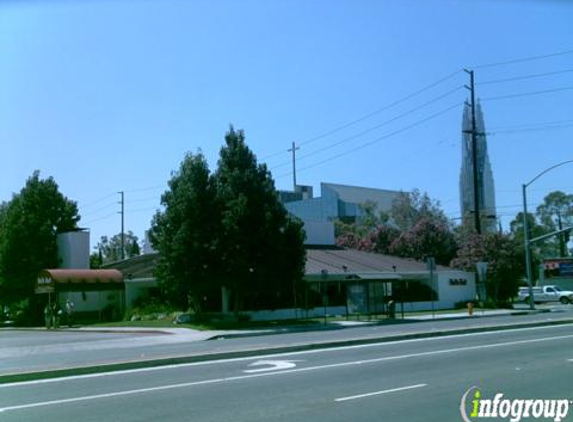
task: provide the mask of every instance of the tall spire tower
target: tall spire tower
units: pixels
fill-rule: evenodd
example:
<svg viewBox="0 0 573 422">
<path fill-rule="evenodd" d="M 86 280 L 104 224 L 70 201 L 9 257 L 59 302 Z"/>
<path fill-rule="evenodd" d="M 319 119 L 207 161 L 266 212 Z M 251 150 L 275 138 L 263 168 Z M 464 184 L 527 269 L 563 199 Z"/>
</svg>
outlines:
<svg viewBox="0 0 573 422">
<path fill-rule="evenodd" d="M 482 232 L 492 232 L 496 230 L 497 222 L 494 180 L 487 149 L 487 143 L 483 113 L 479 101 L 476 105 L 475 114 L 477 138 L 476 142 L 477 184 L 477 191 L 478 207 Z M 464 108 L 462 123 L 462 162 L 460 178 L 460 204 L 463 220 L 471 225 L 474 220 L 475 207 L 472 137 L 472 117 L 471 108 L 467 103 Z"/>
</svg>

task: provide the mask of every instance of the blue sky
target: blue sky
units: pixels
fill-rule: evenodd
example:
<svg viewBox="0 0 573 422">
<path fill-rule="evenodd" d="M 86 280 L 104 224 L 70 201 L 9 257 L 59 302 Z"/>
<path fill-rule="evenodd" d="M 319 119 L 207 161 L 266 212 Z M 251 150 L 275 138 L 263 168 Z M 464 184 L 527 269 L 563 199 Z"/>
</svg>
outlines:
<svg viewBox="0 0 573 422">
<path fill-rule="evenodd" d="M 126 227 L 142 238 L 172 171 L 177 169 L 186 151 L 202 150 L 214 170 L 229 123 L 246 132 L 247 142 L 261 162 L 267 162 L 279 189 L 292 188 L 289 148 L 293 141 L 299 144 L 297 181 L 314 186 L 318 195 L 320 181 L 396 190 L 418 188 L 438 200 L 451 218 L 460 217 L 458 184 L 461 159 L 461 119 L 468 78 L 461 68 L 475 69 L 477 93 L 484 111 L 498 207 L 505 226 L 521 208 L 521 186 L 550 165 L 573 158 L 573 2 L 544 0 L 377 0 L 218 0 L 214 1 L 178 0 L 8 0 L 0 3 L 0 202 L 20 190 L 35 168 L 45 177 L 53 176 L 65 195 L 79 203 L 83 226 L 92 229 L 92 247 L 102 235 L 113 235 L 120 231 L 119 191 L 126 191 Z M 573 192 L 573 164 L 547 174 L 530 187 L 530 206 L 536 206 L 552 189 Z"/>
</svg>

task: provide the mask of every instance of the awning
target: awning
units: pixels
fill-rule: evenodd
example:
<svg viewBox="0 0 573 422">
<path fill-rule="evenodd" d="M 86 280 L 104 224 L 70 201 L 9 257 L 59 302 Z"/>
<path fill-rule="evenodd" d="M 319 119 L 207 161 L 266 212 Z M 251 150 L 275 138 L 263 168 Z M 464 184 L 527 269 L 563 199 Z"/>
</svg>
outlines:
<svg viewBox="0 0 573 422">
<path fill-rule="evenodd" d="M 99 270 L 77 269 L 48 269 L 40 271 L 38 275 L 35 291 L 37 293 L 49 293 L 54 292 L 56 288 L 63 290 L 80 290 L 96 288 L 110 288 L 112 289 L 123 288 L 123 275 L 120 271 L 112 269 Z"/>
</svg>

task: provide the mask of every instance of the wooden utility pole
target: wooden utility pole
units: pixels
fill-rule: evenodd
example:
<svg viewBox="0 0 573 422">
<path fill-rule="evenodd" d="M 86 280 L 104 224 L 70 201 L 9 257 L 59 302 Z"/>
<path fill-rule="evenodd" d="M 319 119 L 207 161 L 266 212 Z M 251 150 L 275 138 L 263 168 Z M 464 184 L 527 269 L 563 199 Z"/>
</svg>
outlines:
<svg viewBox="0 0 573 422">
<path fill-rule="evenodd" d="M 294 141 L 292 143 L 292 148 L 288 150 L 288 152 L 292 152 L 292 157 L 293 177 L 293 191 L 296 191 L 297 184 L 296 177 L 296 150 L 300 149 L 300 147 L 296 147 L 296 145 Z"/>
<path fill-rule="evenodd" d="M 121 191 L 117 193 L 119 193 L 121 197 L 121 199 L 119 203 L 121 206 L 121 211 L 119 212 L 121 215 L 121 259 L 124 260 L 125 258 L 125 242 L 124 223 L 124 219 L 125 211 L 124 207 L 125 203 L 124 198 L 124 191 Z"/>
<path fill-rule="evenodd" d="M 465 87 L 470 90 L 470 94 L 471 103 L 469 104 L 471 108 L 471 130 L 468 132 L 471 134 L 472 148 L 473 185 L 474 207 L 474 223 L 477 234 L 481 234 L 482 230 L 481 229 L 480 206 L 479 201 L 479 178 L 478 165 L 477 142 L 477 134 L 475 108 L 475 95 L 474 72 L 473 70 L 468 70 L 464 69 L 464 71 L 468 73 L 470 77 L 470 85 Z"/>
</svg>

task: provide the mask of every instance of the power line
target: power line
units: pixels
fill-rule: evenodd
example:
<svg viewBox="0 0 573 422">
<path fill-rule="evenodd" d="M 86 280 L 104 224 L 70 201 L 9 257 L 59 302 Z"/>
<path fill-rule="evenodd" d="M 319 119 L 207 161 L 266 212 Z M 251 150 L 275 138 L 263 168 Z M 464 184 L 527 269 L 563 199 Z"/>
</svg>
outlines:
<svg viewBox="0 0 573 422">
<path fill-rule="evenodd" d="M 331 149 L 372 132 L 380 128 L 416 112 L 462 89 L 464 88 L 460 86 L 441 95 L 421 105 L 376 125 L 366 129 L 352 136 L 345 138 L 319 150 L 303 155 L 299 159 L 299 160 L 308 158 L 324 152 Z M 288 163 L 284 163 L 271 167 L 276 170 L 289 164 Z"/>
<path fill-rule="evenodd" d="M 539 132 L 551 130 L 562 129 L 573 127 L 573 124 L 564 124 L 562 125 L 557 125 L 542 127 L 523 129 L 515 129 L 501 130 L 489 132 L 488 130 L 487 135 L 489 136 L 495 136 L 501 134 L 515 134 L 522 133 Z"/>
<path fill-rule="evenodd" d="M 84 216 L 87 215 L 94 215 L 113 206 L 114 206 L 118 205 L 114 202 L 115 203 L 112 203 L 97 209 L 84 214 Z"/>
<path fill-rule="evenodd" d="M 97 204 L 111 197 L 116 195 L 116 193 L 114 192 L 94 201 L 80 207 L 85 208 L 87 208 Z"/>
<path fill-rule="evenodd" d="M 483 85 L 501 83 L 537 78 L 543 77 L 561 74 L 569 73 L 573 72 L 573 69 L 567 69 L 563 70 L 529 75 L 518 76 L 509 78 L 500 79 L 476 83 L 476 85 Z"/>
<path fill-rule="evenodd" d="M 491 130 L 495 131 L 511 129 L 526 128 L 534 128 L 540 126 L 544 127 L 545 126 L 554 125 L 569 124 L 573 124 L 573 120 L 561 120 L 557 121 L 544 122 L 534 123 L 526 123 L 507 125 L 495 127 Z"/>
<path fill-rule="evenodd" d="M 110 217 L 115 216 L 118 214 L 115 212 L 110 214 L 109 214 L 105 216 L 82 223 L 83 224 L 88 225 L 93 223 L 99 221 L 110 218 Z"/>
<path fill-rule="evenodd" d="M 304 145 L 315 141 L 323 138 L 346 128 L 353 125 L 361 122 L 371 117 L 396 106 L 428 90 L 452 78 L 462 71 L 459 70 L 423 88 L 407 96 L 388 105 L 367 114 L 361 117 L 315 137 L 307 140 L 301 143 L 300 145 Z"/>
<path fill-rule="evenodd" d="M 421 120 L 385 135 L 346 151 L 300 169 L 299 172 L 313 168 L 342 157 L 368 147 L 413 128 L 419 126 L 428 121 L 436 118 L 455 108 L 462 106 L 463 102 L 461 103 L 457 103 L 439 112 L 433 114 Z M 280 178 L 290 175 L 292 173 L 287 173 L 277 177 Z"/>
<path fill-rule="evenodd" d="M 492 101 L 506 99 L 516 98 L 529 96 L 540 95 L 569 90 L 573 90 L 573 85 L 568 87 L 564 87 L 546 90 L 528 92 L 526 93 L 521 93 L 511 94 L 493 97 L 482 98 L 481 101 Z"/>
<path fill-rule="evenodd" d="M 297 145 L 301 146 L 306 145 L 314 142 L 336 133 L 340 131 L 370 118 L 413 98 L 450 79 L 462 72 L 458 70 L 402 98 L 387 105 L 366 114 L 356 119 L 336 127 L 311 138 L 305 140 Z M 265 160 L 269 158 L 284 154 L 284 150 L 279 152 L 274 153 L 261 158 L 261 160 Z"/>
<path fill-rule="evenodd" d="M 500 62 L 473 66 L 470 68 L 477 69 L 481 69 L 502 66 L 520 63 L 531 61 L 540 60 L 564 55 L 573 54 L 573 50 L 565 50 L 567 51 L 558 52 L 549 54 L 534 56 L 511 60 Z"/>
</svg>

